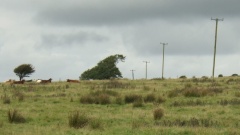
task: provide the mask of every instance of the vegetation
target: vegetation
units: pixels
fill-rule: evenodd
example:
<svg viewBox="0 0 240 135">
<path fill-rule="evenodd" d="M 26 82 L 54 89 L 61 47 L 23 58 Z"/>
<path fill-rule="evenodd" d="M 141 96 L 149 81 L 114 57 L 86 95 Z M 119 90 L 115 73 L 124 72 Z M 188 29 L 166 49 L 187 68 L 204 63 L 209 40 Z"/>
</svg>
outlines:
<svg viewBox="0 0 240 135">
<path fill-rule="evenodd" d="M 29 75 L 30 75 L 35 72 L 35 71 L 34 67 L 30 64 L 24 64 L 20 65 L 14 69 L 14 73 L 19 77 L 20 81 L 25 77 L 29 77 Z"/>
<path fill-rule="evenodd" d="M 125 60 L 125 56 L 118 54 L 114 55 L 112 55 L 99 62 L 96 66 L 91 69 L 89 69 L 81 74 L 80 79 L 83 80 L 96 79 L 101 80 L 105 79 L 118 78 L 122 78 L 122 74 L 121 73 L 117 67 L 116 64 L 120 61 L 124 62 L 123 61 Z"/>
<path fill-rule="evenodd" d="M 227 134 L 232 135 L 240 133 L 240 107 L 240 77 L 223 77 L 216 78 L 213 84 L 212 79 L 204 78 L 175 79 L 155 80 L 128 80 L 124 79 L 106 80 L 94 80 L 92 81 L 84 80 L 79 83 L 55 82 L 48 84 L 37 84 L 33 82 L 27 82 L 22 85 L 1 84 L 0 87 L 1 108 L 0 113 L 0 134 L 23 135 L 30 135 L 34 134 L 39 135 L 46 134 L 57 135 L 64 134 L 68 135 L 81 134 L 97 135 L 102 134 L 106 135 L 119 134 L 129 135 L 136 134 L 143 135 L 148 134 L 179 135 L 188 134 L 192 135 L 195 134 L 206 135 L 218 134 L 223 135 Z"/>
</svg>

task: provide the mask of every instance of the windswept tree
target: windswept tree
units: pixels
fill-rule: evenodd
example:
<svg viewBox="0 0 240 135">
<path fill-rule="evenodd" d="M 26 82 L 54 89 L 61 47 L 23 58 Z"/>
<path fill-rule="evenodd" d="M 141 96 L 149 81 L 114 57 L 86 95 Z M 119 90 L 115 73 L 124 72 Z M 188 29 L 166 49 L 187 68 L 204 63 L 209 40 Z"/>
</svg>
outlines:
<svg viewBox="0 0 240 135">
<path fill-rule="evenodd" d="M 112 55 L 99 62 L 96 66 L 91 69 L 86 70 L 86 71 L 81 74 L 80 79 L 84 80 L 93 79 L 98 79 L 100 80 L 114 78 L 122 78 L 122 74 L 121 73 L 117 67 L 116 64 L 121 61 L 122 62 L 124 62 L 125 58 L 125 56 L 118 54 L 114 55 Z"/>
<path fill-rule="evenodd" d="M 35 71 L 34 67 L 30 64 L 24 64 L 20 65 L 14 69 L 14 73 L 19 77 L 20 81 L 25 77 L 29 77 L 29 75 L 30 75 L 35 72 Z"/>
</svg>

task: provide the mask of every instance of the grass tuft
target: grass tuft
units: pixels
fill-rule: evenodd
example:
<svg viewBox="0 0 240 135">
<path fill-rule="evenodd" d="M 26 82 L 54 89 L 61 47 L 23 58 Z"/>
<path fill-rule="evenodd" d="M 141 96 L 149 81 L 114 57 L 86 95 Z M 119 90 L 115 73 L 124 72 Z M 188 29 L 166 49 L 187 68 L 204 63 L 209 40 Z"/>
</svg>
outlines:
<svg viewBox="0 0 240 135">
<path fill-rule="evenodd" d="M 158 109 L 155 109 L 153 113 L 154 119 L 155 120 L 160 120 L 164 115 L 164 110 L 160 108 L 156 108 Z"/>
<path fill-rule="evenodd" d="M 68 118 L 69 120 L 69 126 L 75 128 L 81 128 L 85 127 L 88 123 L 89 122 L 89 118 L 84 114 L 79 112 L 80 111 L 74 111 L 76 112 L 72 112 L 69 116 Z"/>
<path fill-rule="evenodd" d="M 26 121 L 26 119 L 15 109 L 13 110 L 9 110 L 7 114 L 8 116 L 8 121 L 11 123 L 25 123 Z"/>
</svg>

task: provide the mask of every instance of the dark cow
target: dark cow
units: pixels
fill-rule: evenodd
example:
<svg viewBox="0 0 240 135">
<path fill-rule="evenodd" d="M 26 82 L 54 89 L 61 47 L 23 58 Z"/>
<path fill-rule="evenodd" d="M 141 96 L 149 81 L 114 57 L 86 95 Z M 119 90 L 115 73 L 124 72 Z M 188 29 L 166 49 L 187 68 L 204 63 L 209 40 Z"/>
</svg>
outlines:
<svg viewBox="0 0 240 135">
<path fill-rule="evenodd" d="M 51 83 L 52 79 L 51 78 L 48 80 L 41 80 L 40 84 L 41 83 Z"/>
<path fill-rule="evenodd" d="M 25 80 L 20 80 L 22 81 L 13 81 L 12 84 L 24 84 Z"/>
<path fill-rule="evenodd" d="M 75 80 L 67 79 L 67 82 L 79 83 L 79 80 Z"/>
</svg>

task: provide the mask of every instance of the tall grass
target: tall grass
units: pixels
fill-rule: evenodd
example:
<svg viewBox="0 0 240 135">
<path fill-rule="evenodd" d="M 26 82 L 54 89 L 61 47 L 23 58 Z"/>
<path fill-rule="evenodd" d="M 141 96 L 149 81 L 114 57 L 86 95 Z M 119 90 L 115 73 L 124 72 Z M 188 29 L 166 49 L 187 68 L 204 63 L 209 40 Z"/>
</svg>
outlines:
<svg viewBox="0 0 240 135">
<path fill-rule="evenodd" d="M 26 122 L 26 119 L 15 109 L 13 110 L 8 110 L 7 117 L 8 115 L 8 121 L 11 123 L 22 123 Z"/>
<path fill-rule="evenodd" d="M 68 121 L 70 127 L 77 128 L 82 128 L 86 126 L 88 124 L 89 120 L 89 119 L 86 114 L 82 113 L 78 112 L 80 111 L 75 111 L 71 113 L 70 112 L 68 119 L 69 119 L 69 123 Z"/>
</svg>

